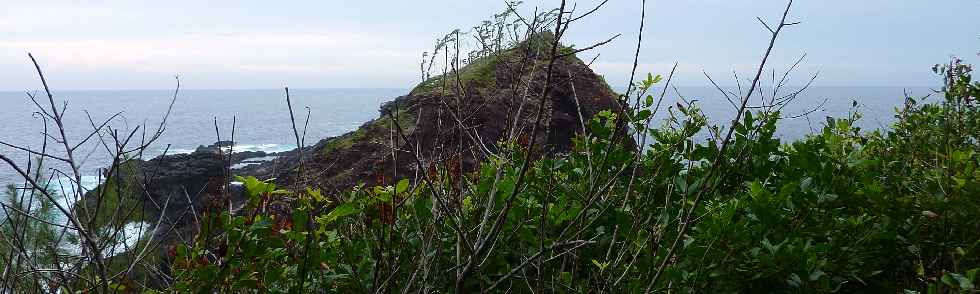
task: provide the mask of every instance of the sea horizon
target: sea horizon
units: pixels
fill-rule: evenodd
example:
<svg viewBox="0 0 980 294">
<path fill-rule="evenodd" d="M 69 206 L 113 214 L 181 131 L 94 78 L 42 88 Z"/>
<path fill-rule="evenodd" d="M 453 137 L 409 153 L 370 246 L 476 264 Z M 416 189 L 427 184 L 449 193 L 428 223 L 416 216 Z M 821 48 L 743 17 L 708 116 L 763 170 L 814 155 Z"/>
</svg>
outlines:
<svg viewBox="0 0 980 294">
<path fill-rule="evenodd" d="M 199 146 L 212 144 L 217 141 L 229 139 L 232 123 L 236 123 L 236 151 L 284 152 L 296 148 L 283 89 L 180 89 L 164 135 L 146 152 L 148 159 L 161 154 L 190 153 Z M 931 93 L 933 89 L 925 87 L 873 86 L 812 86 L 786 111 L 803 112 L 819 105 L 821 99 L 827 99 L 821 110 L 812 112 L 809 119 L 782 120 L 778 135 L 786 139 L 795 139 L 818 129 L 825 116 L 841 117 L 847 114 L 856 98 L 865 117 L 857 124 L 867 129 L 881 129 L 892 121 L 894 107 L 900 106 L 906 91 L 917 97 Z M 323 139 L 353 131 L 363 123 L 378 117 L 378 109 L 384 103 L 411 91 L 405 88 L 289 88 L 297 123 L 302 129 L 306 116 L 306 107 L 310 107 L 310 120 L 305 139 L 305 145 L 312 145 Z M 162 117 L 172 97 L 173 89 L 132 89 L 128 90 L 54 90 L 55 100 L 68 99 L 69 103 L 66 119 L 73 133 L 84 134 L 89 123 L 85 115 L 85 109 L 98 121 L 120 111 L 122 117 L 110 124 L 122 130 L 130 130 L 139 122 L 151 127 Z M 0 141 L 23 146 L 39 146 L 41 137 L 24 134 L 38 134 L 41 126 L 31 114 L 35 107 L 24 92 L 0 91 L 0 100 L 7 104 L 7 111 L 0 113 L 0 119 L 8 123 L 0 131 Z M 714 87 L 700 86 L 679 86 L 675 89 L 689 100 L 697 100 L 713 123 L 726 124 L 733 110 Z M 95 142 L 87 142 L 91 152 L 82 168 L 87 176 L 110 164 L 106 152 L 97 150 Z M 0 170 L 0 184 L 17 183 L 18 176 L 6 167 Z M 0 146 L 0 150 L 24 164 L 29 157 L 25 152 Z M 672 88 L 665 97 L 664 105 L 671 106 L 680 101 Z M 663 118 L 663 111 L 655 117 L 654 126 Z M 650 92 L 659 97 L 660 89 L 654 89 Z M 215 121 L 218 125 L 221 134 L 215 132 Z M 796 88 L 786 85 L 784 92 Z"/>
</svg>

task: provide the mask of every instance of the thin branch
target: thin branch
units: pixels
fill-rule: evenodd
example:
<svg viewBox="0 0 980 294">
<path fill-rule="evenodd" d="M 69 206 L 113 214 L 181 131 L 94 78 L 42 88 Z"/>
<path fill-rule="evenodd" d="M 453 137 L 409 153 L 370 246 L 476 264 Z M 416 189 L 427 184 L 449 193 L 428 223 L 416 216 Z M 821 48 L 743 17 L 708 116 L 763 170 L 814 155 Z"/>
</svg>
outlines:
<svg viewBox="0 0 980 294">
<path fill-rule="evenodd" d="M 68 159 L 56 156 L 41 152 L 34 151 L 26 148 L 14 145 L 1 141 L 0 140 L 0 145 L 2 145 L 19 150 L 27 152 L 31 154 L 45 157 L 54 159 L 68 163 L 71 163 Z"/>
<path fill-rule="evenodd" d="M 762 17 L 756 17 L 757 20 L 771 33 L 775 33 L 775 32 L 765 21 L 760 18 Z"/>
<path fill-rule="evenodd" d="M 573 50 L 574 51 L 558 55 L 558 58 L 561 58 L 569 56 L 574 55 L 581 52 L 591 50 L 609 43 L 615 39 L 622 35 L 623 34 L 617 34 L 612 37 L 604 41 L 595 44 L 585 48 Z"/>
<path fill-rule="evenodd" d="M 573 18 L 566 22 L 567 23 L 571 23 L 588 16 L 596 12 L 597 11 L 609 1 L 610 0 L 604 0 L 589 11 L 584 13 L 583 14 Z"/>
<path fill-rule="evenodd" d="M 655 274 L 648 284 L 647 291 L 648 293 L 656 283 L 668 264 L 673 260 L 673 256 L 682 238 L 687 231 L 691 223 L 692 215 L 700 203 L 703 195 L 710 187 L 706 188 L 704 187 L 712 178 L 720 165 L 721 158 L 723 157 L 732 137 L 735 128 L 731 127 L 727 132 L 726 136 L 723 141 L 712 164 L 712 167 L 699 183 L 697 193 L 681 224 L 681 226 L 671 246 L 666 253 L 665 257 L 662 262 L 657 268 Z M 785 21 L 793 4 L 793 0 L 789 0 L 782 17 L 780 24 L 771 36 L 768 47 L 766 50 L 758 67 L 757 72 L 747 93 L 742 99 L 741 104 L 735 117 L 732 122 L 733 125 L 738 123 L 745 111 L 746 105 L 749 99 L 754 92 L 762 75 L 763 71 L 780 32 L 787 25 Z"/>
</svg>

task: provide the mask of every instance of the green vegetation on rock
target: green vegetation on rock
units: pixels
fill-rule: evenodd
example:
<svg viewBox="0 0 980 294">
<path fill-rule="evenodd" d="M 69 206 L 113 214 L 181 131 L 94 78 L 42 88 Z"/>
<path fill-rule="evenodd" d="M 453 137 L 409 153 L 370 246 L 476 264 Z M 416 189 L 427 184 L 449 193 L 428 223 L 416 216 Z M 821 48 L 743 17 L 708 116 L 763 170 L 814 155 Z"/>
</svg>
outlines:
<svg viewBox="0 0 980 294">
<path fill-rule="evenodd" d="M 540 32 L 523 42 L 506 49 L 492 52 L 472 60 L 456 71 L 450 70 L 448 73 L 432 77 L 421 83 L 411 90 L 411 95 L 440 94 L 455 94 L 459 86 L 466 87 L 477 85 L 486 88 L 491 88 L 495 86 L 498 66 L 502 62 L 508 62 L 519 65 L 520 59 L 524 57 L 524 52 L 534 52 L 530 58 L 535 63 L 544 64 L 547 60 L 538 56 L 549 56 L 554 36 L 551 32 Z M 568 55 L 561 58 L 572 59 L 580 62 L 574 54 L 574 49 L 568 46 L 558 45 L 558 55 Z"/>
</svg>

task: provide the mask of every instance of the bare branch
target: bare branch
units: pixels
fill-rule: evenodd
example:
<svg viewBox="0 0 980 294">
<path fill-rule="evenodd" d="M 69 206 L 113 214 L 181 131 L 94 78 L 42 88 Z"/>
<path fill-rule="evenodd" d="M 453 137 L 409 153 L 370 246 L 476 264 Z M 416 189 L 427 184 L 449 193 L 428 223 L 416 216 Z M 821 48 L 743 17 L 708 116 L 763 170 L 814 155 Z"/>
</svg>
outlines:
<svg viewBox="0 0 980 294">
<path fill-rule="evenodd" d="M 616 34 L 616 35 L 604 41 L 595 44 L 585 48 L 573 50 L 574 51 L 558 55 L 557 58 L 561 58 L 577 54 L 578 53 L 594 49 L 600 46 L 602 46 L 612 41 L 618 37 L 622 35 L 620 34 Z"/>
<path fill-rule="evenodd" d="M 766 22 L 761 19 L 761 17 L 756 17 L 756 18 L 766 29 L 772 33 L 776 33 L 775 32 Z"/>
<path fill-rule="evenodd" d="M 721 159 L 724 155 L 735 129 L 734 127 L 730 127 L 726 135 L 712 164 L 712 167 L 704 178 L 705 180 L 699 182 L 698 189 L 690 208 L 688 209 L 680 228 L 671 246 L 666 253 L 666 256 L 656 270 L 656 272 L 650 281 L 647 288 L 648 293 L 656 283 L 668 264 L 672 262 L 674 253 L 691 223 L 693 213 L 700 203 L 703 195 L 711 186 L 705 187 L 717 171 Z M 770 39 L 768 47 L 765 52 L 759 65 L 755 76 L 746 95 L 742 99 L 741 104 L 732 123 L 733 125 L 738 123 L 745 111 L 749 98 L 754 92 L 762 75 L 763 71 L 780 32 L 786 25 L 785 21 L 793 4 L 793 0 L 789 0 L 782 17 L 781 25 L 777 27 Z"/>
</svg>

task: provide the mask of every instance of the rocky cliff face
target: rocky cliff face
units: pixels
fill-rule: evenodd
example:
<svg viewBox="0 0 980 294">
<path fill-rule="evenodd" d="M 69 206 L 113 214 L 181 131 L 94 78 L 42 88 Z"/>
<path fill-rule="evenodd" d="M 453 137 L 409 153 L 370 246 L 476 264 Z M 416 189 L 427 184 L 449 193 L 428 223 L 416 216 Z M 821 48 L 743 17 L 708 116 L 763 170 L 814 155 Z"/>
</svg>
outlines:
<svg viewBox="0 0 980 294">
<path fill-rule="evenodd" d="M 110 174 L 103 175 L 110 180 L 87 193 L 84 199 L 87 209 L 81 209 L 79 205 L 75 205 L 81 219 L 88 219 L 85 213 L 99 208 L 96 224 L 99 228 L 106 224 L 98 222 L 114 214 L 123 214 L 116 217 L 117 221 L 127 222 L 132 218 L 159 225 L 154 230 L 154 239 L 168 245 L 175 244 L 177 235 L 193 236 L 196 225 L 194 213 L 198 215 L 204 210 L 219 207 L 226 207 L 229 201 L 239 204 L 243 201 L 239 185 L 226 187 L 229 172 L 225 168 L 229 162 L 215 149 L 200 148 L 193 153 L 162 156 L 146 161 L 133 159 L 122 164 Z M 103 201 L 99 203 L 100 195 Z"/>
<path fill-rule="evenodd" d="M 478 59 L 458 71 L 429 79 L 404 96 L 382 106 L 379 118 L 366 123 L 357 130 L 340 136 L 323 140 L 314 146 L 304 149 L 304 163 L 305 177 L 298 177 L 298 156 L 294 153 L 282 161 L 252 167 L 238 173 L 276 179 L 280 184 L 317 186 L 327 191 L 340 192 L 361 183 L 368 185 L 390 184 L 402 178 L 412 179 L 431 166 L 452 167 L 472 171 L 487 152 L 494 152 L 499 142 L 511 138 L 551 153 L 569 151 L 572 137 L 583 130 L 581 122 L 604 110 L 622 111 L 617 96 L 599 76 L 573 54 L 557 59 L 552 70 L 552 89 L 547 97 L 540 97 L 546 85 L 549 60 L 545 48 L 534 48 L 526 43 L 509 50 Z M 539 132 L 535 138 L 529 138 L 537 109 L 543 98 L 544 106 Z"/>
<path fill-rule="evenodd" d="M 119 165 L 109 173 L 103 175 L 105 182 L 86 194 L 84 198 L 74 205 L 77 214 L 90 231 L 114 234 L 110 228 L 136 221 L 148 223 L 152 228 L 144 238 L 151 237 L 156 246 L 152 247 L 161 261 L 159 270 L 168 273 L 172 250 L 179 243 L 187 243 L 199 233 L 200 225 L 197 221 L 205 211 L 224 211 L 229 203 L 233 203 L 233 207 L 239 207 L 243 201 L 241 185 L 226 186 L 229 172 L 225 168 L 230 162 L 218 152 L 217 144 L 200 148 L 193 153 L 162 156 L 149 160 L 131 159 Z M 140 280 L 144 276 L 153 287 L 160 287 L 167 277 L 156 272 L 137 269 L 129 273 L 131 279 Z"/>
</svg>

